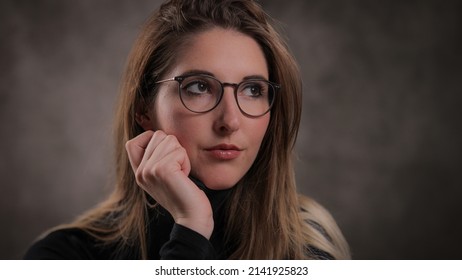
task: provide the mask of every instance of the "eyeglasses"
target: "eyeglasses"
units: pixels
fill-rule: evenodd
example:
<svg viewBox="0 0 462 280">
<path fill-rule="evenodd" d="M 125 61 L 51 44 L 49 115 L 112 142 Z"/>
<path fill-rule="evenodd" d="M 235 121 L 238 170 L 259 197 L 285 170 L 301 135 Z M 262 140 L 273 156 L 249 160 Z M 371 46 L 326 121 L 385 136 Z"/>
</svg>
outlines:
<svg viewBox="0 0 462 280">
<path fill-rule="evenodd" d="M 205 113 L 210 111 L 217 107 L 223 97 L 224 87 L 232 87 L 234 90 L 234 94 L 238 107 L 243 114 L 250 117 L 259 117 L 269 112 L 274 102 L 274 97 L 281 85 L 262 79 L 246 79 L 238 84 L 232 83 L 223 83 L 214 77 L 206 74 L 192 74 L 188 75 L 178 76 L 168 79 L 157 81 L 156 84 L 172 81 L 178 82 L 178 91 L 183 105 L 189 110 L 196 113 Z"/>
</svg>

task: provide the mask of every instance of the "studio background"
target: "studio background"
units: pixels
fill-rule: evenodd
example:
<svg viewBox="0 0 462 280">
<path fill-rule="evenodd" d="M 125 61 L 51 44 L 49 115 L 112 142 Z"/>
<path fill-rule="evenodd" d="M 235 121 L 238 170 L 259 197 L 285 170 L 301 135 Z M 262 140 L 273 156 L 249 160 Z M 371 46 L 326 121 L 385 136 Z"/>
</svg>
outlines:
<svg viewBox="0 0 462 280">
<path fill-rule="evenodd" d="M 304 84 L 303 117 L 296 150 L 297 179 L 300 191 L 315 198 L 331 211 L 349 242 L 355 259 L 443 259 L 460 258 L 462 230 L 460 224 L 462 189 L 461 81 L 462 75 L 461 34 L 462 2 L 433 0 L 351 1 L 274 1 L 260 1 L 269 14 L 280 22 L 280 27 L 300 65 Z M 50 1 L 0 0 L 0 228 L 0 259 L 20 259 L 30 243 L 44 230 L 72 219 L 104 198 L 112 189 L 112 120 L 121 77 L 129 50 L 142 23 L 158 5 L 159 1 L 136 0 L 92 1 Z"/>
</svg>

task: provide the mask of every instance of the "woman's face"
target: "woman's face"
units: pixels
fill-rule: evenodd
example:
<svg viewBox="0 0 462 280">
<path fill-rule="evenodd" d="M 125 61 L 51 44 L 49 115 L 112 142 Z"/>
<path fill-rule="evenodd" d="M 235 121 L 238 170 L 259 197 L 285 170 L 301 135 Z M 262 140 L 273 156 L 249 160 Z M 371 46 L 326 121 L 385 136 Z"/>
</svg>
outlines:
<svg viewBox="0 0 462 280">
<path fill-rule="evenodd" d="M 217 190 L 230 188 L 236 184 L 249 169 L 255 159 L 268 126 L 270 118 L 270 113 L 254 118 L 243 115 L 239 109 L 232 87 L 225 87 L 222 99 L 216 108 L 206 113 L 194 113 L 185 108 L 180 99 L 178 92 L 178 83 L 174 81 L 159 84 L 158 94 L 151 110 L 148 115 L 153 130 L 159 129 L 168 134 L 174 135 L 186 150 L 192 166 L 191 175 L 202 181 L 208 188 Z M 233 30 L 218 28 L 213 28 L 189 38 L 188 43 L 176 56 L 176 65 L 162 78 L 166 79 L 190 73 L 208 73 L 224 83 L 238 83 L 249 77 L 259 76 L 268 80 L 268 69 L 265 57 L 260 47 L 253 38 Z"/>
</svg>

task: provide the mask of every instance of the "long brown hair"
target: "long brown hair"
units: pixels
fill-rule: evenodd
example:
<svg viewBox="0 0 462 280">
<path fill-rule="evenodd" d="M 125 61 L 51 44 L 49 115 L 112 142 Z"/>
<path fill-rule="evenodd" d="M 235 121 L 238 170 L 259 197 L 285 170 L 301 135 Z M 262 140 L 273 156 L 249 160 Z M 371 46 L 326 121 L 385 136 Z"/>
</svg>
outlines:
<svg viewBox="0 0 462 280">
<path fill-rule="evenodd" d="M 85 214 L 72 225 L 83 229 L 104 242 L 117 242 L 122 247 L 126 245 L 139 246 L 142 259 L 147 257 L 146 231 L 148 203 L 146 195 L 137 185 L 124 147 L 126 142 L 142 132 L 142 128 L 135 122 L 135 114 L 144 112 L 156 96 L 155 82 L 175 64 L 175 54 L 182 48 L 187 47 L 188 39 L 200 32 L 216 27 L 236 30 L 255 39 L 264 52 L 269 68 L 269 80 L 281 84 L 281 89 L 276 96 L 268 128 L 255 161 L 247 173 L 232 190 L 227 213 L 227 239 L 237 243 L 237 249 L 231 254 L 231 259 L 301 259 L 314 257 L 306 247 L 311 246 L 326 252 L 336 258 L 349 258 L 348 246 L 331 216 L 313 200 L 297 195 L 292 163 L 292 155 L 301 116 L 301 103 L 302 85 L 298 67 L 284 42 L 272 26 L 269 17 L 256 2 L 249 0 L 171 0 L 163 4 L 147 21 L 132 49 L 123 81 L 115 125 L 116 175 L 116 188 L 110 197 L 99 206 Z"/>
</svg>

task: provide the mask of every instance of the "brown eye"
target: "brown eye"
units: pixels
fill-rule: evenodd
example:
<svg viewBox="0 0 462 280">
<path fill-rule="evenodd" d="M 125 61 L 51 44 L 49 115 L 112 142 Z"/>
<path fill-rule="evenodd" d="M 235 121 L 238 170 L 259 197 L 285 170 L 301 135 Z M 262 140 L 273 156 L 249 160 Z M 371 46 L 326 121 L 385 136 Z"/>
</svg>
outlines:
<svg viewBox="0 0 462 280">
<path fill-rule="evenodd" d="M 183 90 L 187 93 L 193 95 L 201 95 L 206 94 L 210 92 L 210 88 L 208 84 L 206 82 L 202 81 L 194 81 L 189 83 L 183 87 Z"/>
<path fill-rule="evenodd" d="M 239 91 L 240 95 L 243 96 L 247 97 L 258 98 L 266 94 L 267 92 L 267 88 L 268 86 L 265 87 L 264 83 L 254 82 L 250 82 L 252 83 L 246 83 L 242 85 L 240 90 Z"/>
</svg>

